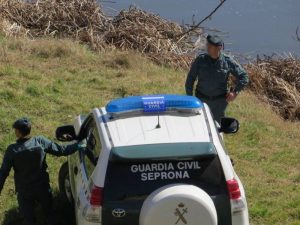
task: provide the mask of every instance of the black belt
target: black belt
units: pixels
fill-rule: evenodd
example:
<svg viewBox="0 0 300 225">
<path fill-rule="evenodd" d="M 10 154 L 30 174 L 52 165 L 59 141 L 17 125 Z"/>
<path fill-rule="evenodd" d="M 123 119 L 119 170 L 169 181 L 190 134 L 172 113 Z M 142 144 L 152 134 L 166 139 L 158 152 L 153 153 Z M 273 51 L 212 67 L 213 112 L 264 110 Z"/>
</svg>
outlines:
<svg viewBox="0 0 300 225">
<path fill-rule="evenodd" d="M 196 96 L 201 99 L 210 100 L 214 100 L 221 99 L 226 97 L 226 94 L 219 95 L 215 96 L 209 96 L 201 93 L 197 91 L 196 92 Z"/>
</svg>

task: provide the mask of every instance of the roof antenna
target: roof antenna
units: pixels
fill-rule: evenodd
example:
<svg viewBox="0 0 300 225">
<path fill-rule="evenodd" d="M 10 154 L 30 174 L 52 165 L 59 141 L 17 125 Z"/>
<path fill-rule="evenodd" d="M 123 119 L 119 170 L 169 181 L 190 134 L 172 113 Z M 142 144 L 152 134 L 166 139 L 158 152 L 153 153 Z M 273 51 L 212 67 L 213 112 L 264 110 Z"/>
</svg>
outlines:
<svg viewBox="0 0 300 225">
<path fill-rule="evenodd" d="M 161 128 L 160 121 L 160 115 L 158 111 L 158 124 L 156 125 L 156 129 L 157 129 Z"/>
</svg>

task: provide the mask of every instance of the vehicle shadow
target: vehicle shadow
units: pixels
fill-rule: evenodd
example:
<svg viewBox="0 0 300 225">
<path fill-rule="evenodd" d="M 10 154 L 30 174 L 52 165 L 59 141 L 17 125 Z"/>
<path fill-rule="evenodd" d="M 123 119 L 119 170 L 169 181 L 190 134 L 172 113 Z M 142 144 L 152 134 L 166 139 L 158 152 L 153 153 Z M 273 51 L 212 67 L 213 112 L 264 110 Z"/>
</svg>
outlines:
<svg viewBox="0 0 300 225">
<path fill-rule="evenodd" d="M 54 192 L 54 209 L 57 220 L 59 225 L 76 225 L 74 211 L 72 206 L 67 202 L 64 199 L 58 192 Z M 4 212 L 4 219 L 1 225 L 23 225 L 23 219 L 17 207 L 8 210 L 8 211 Z M 40 207 L 37 207 L 36 212 L 37 217 L 37 221 L 36 225 L 44 225 L 45 221 L 41 211 Z"/>
</svg>

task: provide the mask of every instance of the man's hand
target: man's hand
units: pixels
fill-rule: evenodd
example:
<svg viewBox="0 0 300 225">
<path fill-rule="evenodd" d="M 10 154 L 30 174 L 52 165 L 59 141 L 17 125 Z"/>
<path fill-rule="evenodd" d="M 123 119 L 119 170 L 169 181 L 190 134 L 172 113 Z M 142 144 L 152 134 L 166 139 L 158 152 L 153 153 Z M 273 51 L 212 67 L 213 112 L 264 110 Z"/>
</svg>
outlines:
<svg viewBox="0 0 300 225">
<path fill-rule="evenodd" d="M 229 92 L 229 94 L 228 92 L 226 96 L 226 100 L 229 104 L 229 102 L 233 102 L 236 98 L 237 97 L 237 93 L 235 92 Z"/>
<path fill-rule="evenodd" d="M 86 144 L 84 144 L 80 143 L 82 144 L 78 144 L 78 151 L 81 152 L 85 152 L 87 147 Z"/>
</svg>

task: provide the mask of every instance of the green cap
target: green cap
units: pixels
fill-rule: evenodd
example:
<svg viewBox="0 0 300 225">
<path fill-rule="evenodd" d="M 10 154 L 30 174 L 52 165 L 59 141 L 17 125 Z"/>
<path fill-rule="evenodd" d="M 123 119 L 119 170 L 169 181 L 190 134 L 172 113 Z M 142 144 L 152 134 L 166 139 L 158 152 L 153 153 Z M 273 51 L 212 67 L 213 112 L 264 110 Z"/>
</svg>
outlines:
<svg viewBox="0 0 300 225">
<path fill-rule="evenodd" d="M 208 35 L 207 38 L 207 42 L 215 46 L 223 46 L 223 41 L 219 36 L 215 35 Z"/>
<path fill-rule="evenodd" d="M 24 117 L 22 118 L 21 118 L 17 120 L 13 123 L 13 128 L 18 129 L 26 128 L 31 127 L 31 122 L 28 118 Z"/>
</svg>

